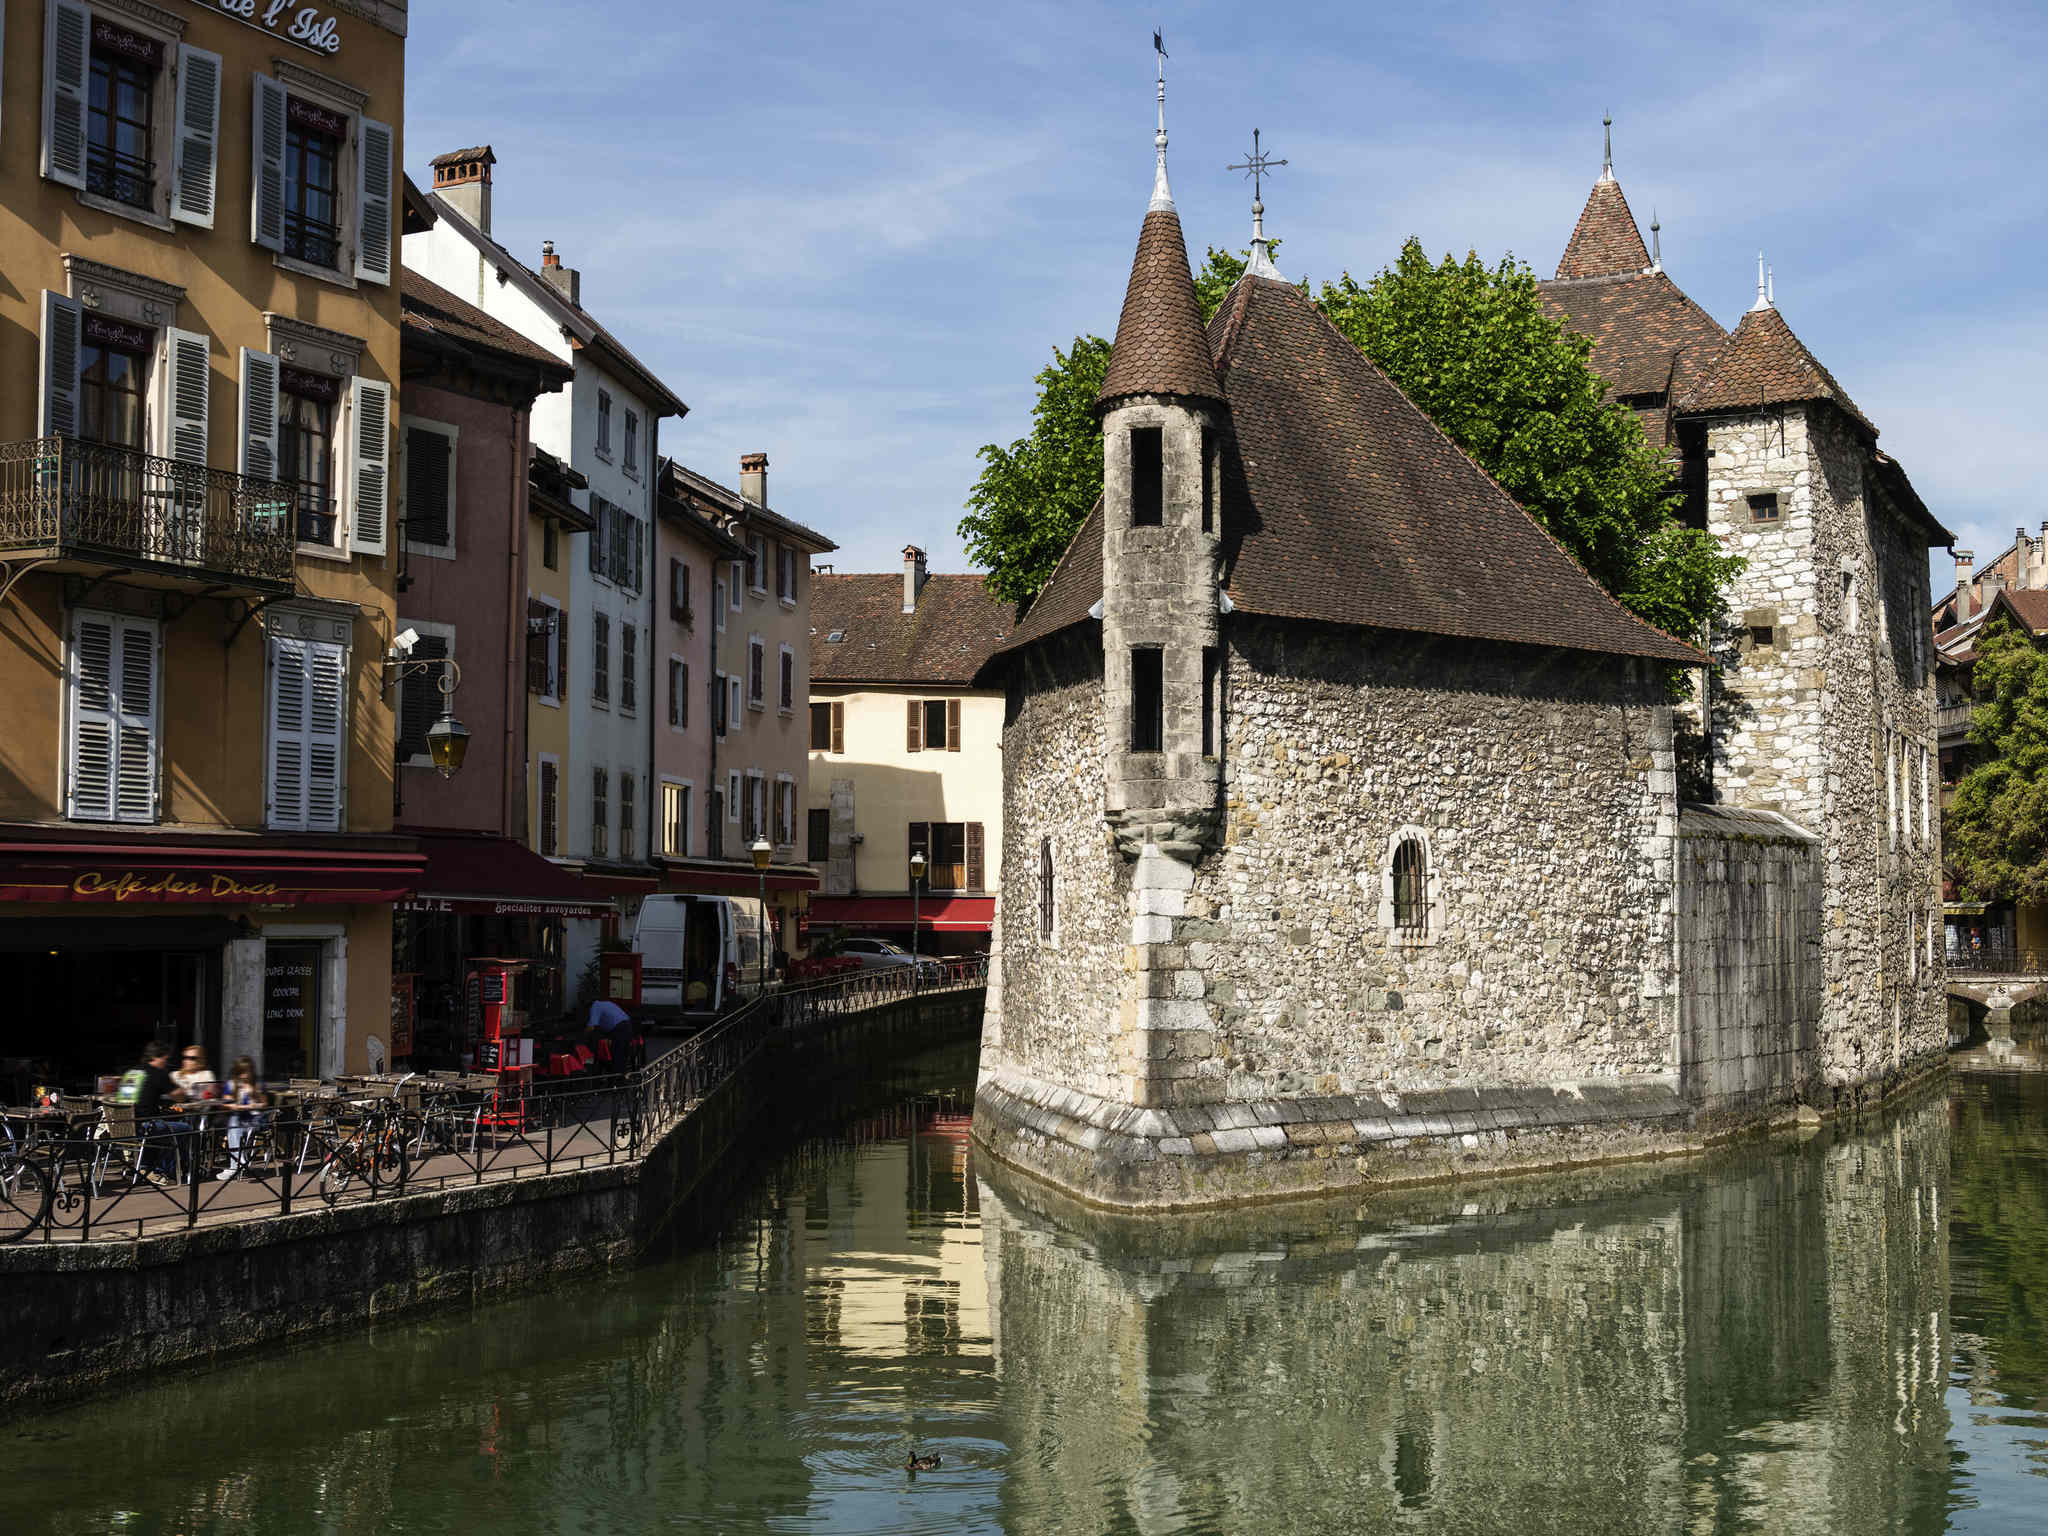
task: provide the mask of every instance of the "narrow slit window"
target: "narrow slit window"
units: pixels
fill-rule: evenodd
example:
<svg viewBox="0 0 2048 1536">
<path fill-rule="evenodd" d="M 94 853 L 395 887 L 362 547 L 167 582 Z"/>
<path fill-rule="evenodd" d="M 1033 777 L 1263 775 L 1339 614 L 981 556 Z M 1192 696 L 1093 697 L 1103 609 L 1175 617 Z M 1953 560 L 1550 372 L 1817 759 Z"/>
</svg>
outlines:
<svg viewBox="0 0 2048 1536">
<path fill-rule="evenodd" d="M 1393 916 L 1396 929 L 1425 933 L 1428 920 L 1427 865 L 1425 848 L 1419 839 L 1409 838 L 1397 846 L 1393 864 Z"/>
<path fill-rule="evenodd" d="M 1214 429 L 1204 427 L 1202 434 L 1202 459 L 1201 532 L 1212 533 L 1215 529 L 1215 490 L 1217 479 L 1217 462 L 1216 435 Z"/>
<path fill-rule="evenodd" d="M 1129 435 L 1131 466 L 1131 526 L 1160 526 L 1163 520 L 1163 445 L 1161 428 L 1133 428 Z"/>
<path fill-rule="evenodd" d="M 1206 759 L 1219 756 L 1220 695 L 1220 653 L 1217 647 L 1205 647 L 1203 651 L 1203 681 L 1201 726 L 1202 754 Z"/>
<path fill-rule="evenodd" d="M 1134 648 L 1131 654 L 1131 750 L 1135 752 L 1158 752 L 1163 750 L 1164 719 L 1163 653 L 1158 647 Z"/>
</svg>

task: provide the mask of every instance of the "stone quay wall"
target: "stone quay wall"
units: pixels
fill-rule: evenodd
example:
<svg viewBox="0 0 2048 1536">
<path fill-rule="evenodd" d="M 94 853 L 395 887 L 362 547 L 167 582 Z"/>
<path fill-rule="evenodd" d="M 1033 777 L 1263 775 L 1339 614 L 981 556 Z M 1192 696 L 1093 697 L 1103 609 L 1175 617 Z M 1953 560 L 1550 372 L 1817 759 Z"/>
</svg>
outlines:
<svg viewBox="0 0 2048 1536">
<path fill-rule="evenodd" d="M 856 1075 L 877 1062 L 971 1035 L 984 1007 L 979 988 L 879 1006 L 752 1057 L 639 1160 L 191 1229 L 144 1240 L 0 1246 L 0 1288 L 7 1296 L 9 1326 L 0 1332 L 0 1415 L 121 1383 L 128 1378 L 437 1307 L 471 1304 L 587 1271 L 628 1265 L 653 1241 L 679 1206 L 704 1190 L 736 1153 L 776 1121 L 794 1086 Z"/>
</svg>

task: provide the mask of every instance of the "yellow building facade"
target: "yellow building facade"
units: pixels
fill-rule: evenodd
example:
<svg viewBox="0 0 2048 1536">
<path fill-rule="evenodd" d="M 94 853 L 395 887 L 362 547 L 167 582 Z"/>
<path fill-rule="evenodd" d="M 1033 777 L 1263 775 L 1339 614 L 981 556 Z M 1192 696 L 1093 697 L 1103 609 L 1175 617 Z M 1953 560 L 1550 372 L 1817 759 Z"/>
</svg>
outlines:
<svg viewBox="0 0 2048 1536">
<path fill-rule="evenodd" d="M 0 1040 L 0 1058 L 46 1056 L 67 1080 L 129 1066 L 144 1037 L 198 1041 L 223 1058 L 250 1053 L 271 1077 L 363 1069 L 388 1054 L 391 904 L 418 868 L 407 841 L 392 838 L 393 719 L 385 667 L 394 640 L 392 490 L 399 353 L 398 242 L 406 6 L 393 0 L 351 0 L 345 8 L 131 0 L 9 0 L 0 19 L 0 532 L 0 900 L 0 980 L 38 1020 L 36 1039 Z"/>
</svg>

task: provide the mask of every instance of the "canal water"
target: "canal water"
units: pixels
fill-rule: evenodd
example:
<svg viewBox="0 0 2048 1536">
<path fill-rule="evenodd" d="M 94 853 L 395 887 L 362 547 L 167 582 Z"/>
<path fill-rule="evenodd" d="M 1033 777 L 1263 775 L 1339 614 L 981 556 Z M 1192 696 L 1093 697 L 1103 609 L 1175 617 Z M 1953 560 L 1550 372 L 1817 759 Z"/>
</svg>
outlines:
<svg viewBox="0 0 2048 1536">
<path fill-rule="evenodd" d="M 111 1399 L 0 1426 L 0 1527 L 11 1533 L 262 1533 L 959 1532 L 2039 1532 L 2048 1528 L 2048 1075 L 1968 1078 L 1860 1130 L 1679 1164 L 1638 1166 L 1358 1208 L 1322 1205 L 1158 1224 L 1112 1220 L 1059 1204 L 971 1156 L 960 1093 L 910 1092 L 809 1139 L 727 1194 L 722 1213 L 635 1273 L 164 1378 Z M 941 1458 L 936 1471 L 905 1471 L 912 1449 Z"/>
</svg>

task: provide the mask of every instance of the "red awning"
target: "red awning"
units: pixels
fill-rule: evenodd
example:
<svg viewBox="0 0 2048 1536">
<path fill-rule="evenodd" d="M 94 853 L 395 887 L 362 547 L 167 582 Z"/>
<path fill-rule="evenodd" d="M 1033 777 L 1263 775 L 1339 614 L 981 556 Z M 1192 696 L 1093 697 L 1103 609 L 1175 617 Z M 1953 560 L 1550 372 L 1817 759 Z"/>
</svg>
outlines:
<svg viewBox="0 0 2048 1536">
<path fill-rule="evenodd" d="M 908 897 L 814 898 L 808 912 L 812 929 L 835 926 L 863 929 L 911 928 L 913 921 L 913 901 Z M 985 931 L 993 926 L 994 897 L 931 897 L 920 897 L 916 903 L 916 922 L 920 930 L 947 931 Z"/>
<path fill-rule="evenodd" d="M 762 887 L 762 876 L 750 866 L 712 860 L 671 860 L 666 861 L 661 887 L 663 892 L 757 895 Z M 810 866 L 771 866 L 765 875 L 765 888 L 770 891 L 815 891 L 820 883 L 818 872 Z"/>
<path fill-rule="evenodd" d="M 59 837 L 0 839 L 0 902 L 197 903 L 249 906 L 387 903 L 402 897 L 415 886 L 423 861 L 417 852 L 388 846 L 372 849 L 326 846 L 294 846 L 234 836 L 156 836 L 66 828 Z"/>
<path fill-rule="evenodd" d="M 506 838 L 486 835 L 422 833 L 417 840 L 428 861 L 415 895 L 401 904 L 404 911 L 600 919 L 614 911 L 609 896 L 580 877 Z"/>
</svg>

